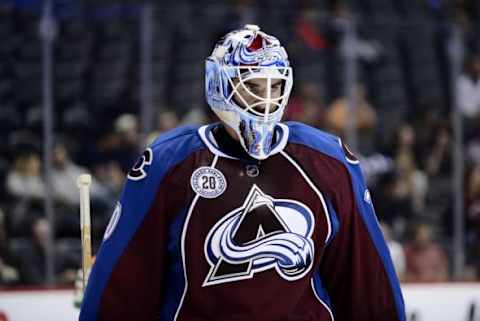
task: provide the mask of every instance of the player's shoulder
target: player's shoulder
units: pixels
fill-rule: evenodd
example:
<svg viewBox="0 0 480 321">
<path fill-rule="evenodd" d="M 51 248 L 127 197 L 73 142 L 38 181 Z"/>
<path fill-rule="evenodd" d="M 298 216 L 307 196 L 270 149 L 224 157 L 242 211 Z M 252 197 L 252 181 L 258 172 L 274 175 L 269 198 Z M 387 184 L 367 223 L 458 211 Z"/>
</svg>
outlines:
<svg viewBox="0 0 480 321">
<path fill-rule="evenodd" d="M 355 165 L 359 163 L 357 158 L 347 147 L 340 137 L 305 124 L 300 122 L 289 121 L 285 123 L 289 128 L 289 143 L 300 144 L 305 146 L 311 149 L 337 159 L 344 163 L 346 162 L 351 165 Z"/>
<path fill-rule="evenodd" d="M 191 125 L 182 125 L 184 126 L 179 126 L 175 128 L 165 132 L 159 135 L 153 142 L 150 146 L 151 148 L 156 150 L 161 149 L 167 148 L 170 146 L 174 146 L 179 143 L 192 139 L 195 139 L 197 135 L 196 134 L 199 126 Z"/>
<path fill-rule="evenodd" d="M 316 128 L 310 126 L 300 122 L 295 122 L 287 122 L 286 124 L 289 128 L 289 142 L 292 143 L 301 144 L 323 153 L 337 155 L 341 150 L 341 146 L 339 137 L 329 133 Z"/>
<path fill-rule="evenodd" d="M 198 126 L 190 126 L 181 126 L 161 134 L 144 151 L 137 160 L 135 164 L 128 174 L 129 180 L 139 181 L 149 176 L 150 178 L 160 176 L 174 166 L 186 159 L 195 152 L 205 148 L 197 134 Z"/>
<path fill-rule="evenodd" d="M 333 147 L 338 144 L 338 137 L 330 133 L 323 131 L 319 129 L 300 122 L 290 121 L 285 123 L 289 128 L 290 137 L 297 141 L 308 143 L 311 141 L 316 141 L 320 140 L 322 144 L 326 147 Z"/>
<path fill-rule="evenodd" d="M 155 154 L 165 156 L 170 158 L 180 156 L 191 153 L 203 147 L 203 144 L 197 133 L 199 126 L 195 125 L 183 125 L 175 128 L 159 135 L 148 148 Z"/>
</svg>

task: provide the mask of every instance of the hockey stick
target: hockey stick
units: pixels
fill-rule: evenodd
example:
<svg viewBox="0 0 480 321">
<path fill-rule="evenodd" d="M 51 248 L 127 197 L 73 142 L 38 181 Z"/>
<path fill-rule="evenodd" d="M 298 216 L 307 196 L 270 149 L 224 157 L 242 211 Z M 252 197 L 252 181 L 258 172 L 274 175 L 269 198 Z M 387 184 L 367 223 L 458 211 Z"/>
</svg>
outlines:
<svg viewBox="0 0 480 321">
<path fill-rule="evenodd" d="M 90 204 L 90 195 L 91 175 L 87 174 L 83 174 L 78 176 L 77 181 L 77 185 L 79 189 L 80 195 L 80 225 L 81 231 L 82 253 L 82 279 L 83 291 L 85 291 L 92 263 L 91 236 Z"/>
</svg>

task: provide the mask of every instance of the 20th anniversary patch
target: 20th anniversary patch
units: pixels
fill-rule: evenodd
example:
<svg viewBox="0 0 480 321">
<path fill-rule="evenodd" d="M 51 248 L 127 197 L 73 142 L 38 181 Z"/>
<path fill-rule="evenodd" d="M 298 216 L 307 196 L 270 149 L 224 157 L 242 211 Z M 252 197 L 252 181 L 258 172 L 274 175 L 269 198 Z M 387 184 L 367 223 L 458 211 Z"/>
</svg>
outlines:
<svg viewBox="0 0 480 321">
<path fill-rule="evenodd" d="M 219 196 L 226 190 L 227 184 L 225 177 L 222 172 L 217 169 L 210 167 L 200 167 L 194 171 L 191 177 L 191 186 L 194 191 L 202 197 L 210 199 L 215 198 Z"/>
</svg>

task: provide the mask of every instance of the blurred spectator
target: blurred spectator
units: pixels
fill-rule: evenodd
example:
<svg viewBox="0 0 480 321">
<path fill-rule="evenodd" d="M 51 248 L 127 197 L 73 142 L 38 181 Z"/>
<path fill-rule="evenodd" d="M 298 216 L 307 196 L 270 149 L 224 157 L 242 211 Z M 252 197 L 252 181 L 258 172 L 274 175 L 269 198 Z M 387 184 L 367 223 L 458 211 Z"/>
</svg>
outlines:
<svg viewBox="0 0 480 321">
<path fill-rule="evenodd" d="M 31 237 L 24 246 L 25 247 L 19 254 L 21 276 L 24 284 L 35 285 L 45 284 L 46 280 L 45 278 L 46 274 L 45 260 L 47 244 L 49 235 L 51 232 L 51 228 L 48 222 L 45 218 L 39 218 L 34 221 L 31 227 Z"/>
<path fill-rule="evenodd" d="M 375 142 L 372 135 L 377 123 L 377 114 L 375 110 L 367 100 L 365 88 L 361 85 L 357 85 L 355 94 L 354 119 L 358 136 L 359 147 L 359 151 L 365 153 L 370 152 L 372 148 L 371 144 Z M 349 123 L 353 118 L 349 109 L 349 102 L 347 98 L 342 97 L 333 101 L 326 111 L 326 123 L 327 129 L 344 138 L 348 129 Z"/>
<path fill-rule="evenodd" d="M 8 285 L 15 284 L 19 281 L 19 273 L 16 267 L 15 268 L 16 263 L 14 258 L 14 254 L 11 251 L 9 247 L 9 241 L 5 224 L 5 217 L 4 213 L 0 208 L 0 286 L 4 285 Z"/>
<path fill-rule="evenodd" d="M 318 85 L 312 82 L 304 82 L 299 85 L 298 94 L 294 96 L 290 99 L 288 107 L 286 110 L 285 118 L 289 120 L 301 121 L 307 124 L 321 129 L 324 128 L 325 108 L 322 95 Z"/>
<path fill-rule="evenodd" d="M 420 214 L 422 213 L 425 207 L 425 202 L 428 185 L 428 179 L 424 172 L 418 168 L 415 151 L 415 131 L 410 125 L 404 124 L 399 127 L 397 132 L 396 139 L 394 146 L 394 156 L 396 169 L 398 173 L 396 183 L 393 192 L 398 198 L 410 199 L 415 213 Z"/>
<path fill-rule="evenodd" d="M 96 165 L 93 169 L 94 174 L 100 184 L 109 190 L 110 195 L 112 195 L 113 199 L 117 199 L 122 189 L 126 174 L 118 162 L 113 160 L 107 160 L 109 161 L 102 162 Z"/>
<path fill-rule="evenodd" d="M 425 161 L 425 170 L 427 174 L 431 177 L 439 175 L 446 175 L 450 174 L 450 166 L 451 156 L 450 152 L 452 147 L 452 139 L 450 131 L 447 126 L 441 126 L 437 128 L 434 136 L 433 143 L 428 146 L 422 146 L 423 149 L 428 150 Z"/>
<path fill-rule="evenodd" d="M 76 182 L 78 175 L 85 173 L 89 173 L 89 171 L 85 168 L 78 166 L 71 161 L 66 146 L 62 143 L 57 143 L 54 148 L 53 155 L 53 163 L 52 180 L 54 195 L 56 201 L 66 205 L 75 206 L 79 205 L 79 194 Z M 108 194 L 108 190 L 101 185 L 96 179 L 95 177 L 92 177 L 91 192 L 91 198 L 95 201 L 112 202 Z"/>
<path fill-rule="evenodd" d="M 480 164 L 480 136 L 478 136 L 473 138 L 467 143 L 466 147 L 467 157 L 467 161 L 468 161 L 475 164 Z"/>
<path fill-rule="evenodd" d="M 13 285 L 17 283 L 18 283 L 19 277 L 18 271 L 13 267 L 6 264 L 8 263 L 4 262 L 2 258 L 0 256 L 0 287 L 3 285 Z"/>
<path fill-rule="evenodd" d="M 57 142 L 54 147 L 53 156 L 52 182 L 53 186 L 53 195 L 55 202 L 55 212 L 56 216 L 55 235 L 62 237 L 77 237 L 79 230 L 78 226 L 80 224 L 78 215 L 79 197 L 79 193 L 77 185 L 77 177 L 81 174 L 90 172 L 87 169 L 74 164 L 70 158 L 65 144 L 61 142 Z M 113 204 L 117 194 L 111 191 L 108 185 L 103 185 L 97 180 L 95 176 L 92 176 L 92 181 L 90 193 L 91 197 L 91 204 L 92 212 L 96 214 L 92 218 L 94 221 L 94 225 L 100 224 L 104 224 L 106 212 L 110 210 L 111 204 Z"/>
<path fill-rule="evenodd" d="M 45 185 L 41 172 L 41 162 L 38 153 L 30 149 L 19 152 L 14 159 L 13 165 L 7 175 L 6 184 L 7 193 L 12 197 L 11 205 L 9 211 L 9 226 L 11 235 L 15 236 L 29 234 L 28 228 L 34 218 L 38 216 L 38 212 L 43 211 L 43 201 L 45 193 Z"/>
<path fill-rule="evenodd" d="M 380 225 L 386 242 L 389 249 L 392 260 L 399 279 L 401 282 L 405 278 L 406 264 L 405 259 L 405 255 L 404 250 L 402 245 L 393 238 L 391 227 L 385 222 L 381 222 Z"/>
<path fill-rule="evenodd" d="M 157 121 L 157 131 L 160 133 L 165 132 L 174 128 L 178 126 L 179 122 L 179 119 L 176 113 L 170 110 L 164 110 L 158 114 Z M 188 123 L 194 123 L 193 118 L 190 122 L 189 120 Z M 192 110 L 189 114 L 195 110 L 197 109 L 192 109 Z M 198 120 L 194 116 L 195 120 Z M 202 122 L 202 120 L 199 121 Z"/>
<path fill-rule="evenodd" d="M 406 222 L 414 216 L 414 212 L 412 207 L 412 203 L 408 195 L 404 195 L 403 193 L 399 193 L 398 182 L 402 179 L 396 171 L 392 171 L 380 176 L 377 182 L 373 187 L 372 194 L 376 208 L 376 212 L 379 220 L 384 221 L 392 227 L 395 235 L 403 236 L 406 228 Z"/>
<path fill-rule="evenodd" d="M 448 281 L 448 262 L 445 250 L 440 245 L 440 244 L 433 240 L 431 227 L 427 224 L 421 223 L 415 227 L 413 237 L 411 240 L 406 243 L 404 248 L 406 260 L 406 275 L 405 280 L 409 282 L 441 282 Z"/>
<path fill-rule="evenodd" d="M 37 152 L 32 151 L 27 152 L 23 152 L 17 155 L 14 161 L 13 167 L 7 176 L 7 191 L 13 196 L 20 199 L 24 198 L 35 199 L 42 199 L 44 196 L 44 182 L 41 173 L 41 161 Z"/>
<path fill-rule="evenodd" d="M 366 93 L 365 89 L 362 85 L 358 85 L 355 92 L 355 98 L 356 106 L 354 106 L 357 130 L 362 131 L 372 129 L 377 124 L 377 117 L 376 112 L 370 103 L 366 100 Z M 343 137 L 348 126 L 348 122 L 351 117 L 349 109 L 349 103 L 347 98 L 342 97 L 332 102 L 332 103 L 328 108 L 326 117 L 328 129 Z"/>
<path fill-rule="evenodd" d="M 48 239 L 51 232 L 51 226 L 45 218 L 38 218 L 31 224 L 31 234 L 28 239 L 22 240 L 21 251 L 17 254 L 19 257 L 20 275 L 24 284 L 33 285 L 44 285 L 46 282 L 46 253 L 48 245 Z M 54 249 L 55 253 L 55 268 L 54 266 L 55 280 L 58 283 L 73 283 L 76 275 L 76 269 L 78 269 L 80 258 L 73 256 L 66 251 L 58 251 L 58 249 Z"/>
<path fill-rule="evenodd" d="M 466 231 L 467 253 L 471 259 L 466 263 L 472 266 L 476 275 L 480 277 L 480 164 L 476 164 L 467 179 L 466 198 Z"/>
<path fill-rule="evenodd" d="M 136 116 L 132 114 L 123 114 L 118 117 L 115 122 L 114 127 L 116 133 L 120 135 L 122 140 L 128 144 L 133 145 L 137 144 L 139 135 L 139 126 L 138 121 Z"/>
<path fill-rule="evenodd" d="M 408 124 L 404 124 L 399 126 L 395 135 L 394 140 L 386 153 L 389 157 L 385 158 L 393 160 L 393 169 L 376 179 L 372 194 L 377 208 L 377 212 L 380 219 L 390 224 L 396 235 L 403 236 L 407 225 L 407 221 L 417 216 L 423 216 L 425 213 L 426 203 L 429 181 L 427 176 L 420 168 L 417 162 L 418 152 L 418 147 L 416 143 L 416 134 L 414 128 Z M 426 149 L 430 146 L 423 146 Z"/>
<path fill-rule="evenodd" d="M 132 114 L 123 114 L 118 117 L 114 125 L 115 131 L 115 135 L 118 139 L 114 142 L 117 143 L 113 147 L 115 158 L 121 165 L 124 172 L 128 171 L 133 165 L 138 157 L 139 144 L 139 126 L 137 117 Z"/>
<path fill-rule="evenodd" d="M 457 103 L 459 108 L 465 117 L 472 119 L 478 117 L 480 113 L 480 55 L 476 54 L 468 58 L 465 65 L 465 71 L 459 78 L 457 82 Z"/>
<path fill-rule="evenodd" d="M 295 32 L 298 40 L 307 47 L 311 49 L 319 50 L 327 48 L 327 41 L 322 34 L 318 31 L 318 27 L 319 15 L 317 10 L 313 10 L 310 8 L 306 8 L 300 12 L 299 18 L 295 27 Z"/>
<path fill-rule="evenodd" d="M 456 1 L 445 1 L 445 3 L 452 4 L 453 2 L 454 8 L 454 14 L 455 24 L 460 28 L 466 47 L 471 50 L 480 50 L 480 43 L 478 35 L 479 30 L 478 27 L 478 6 L 478 1 L 474 0 L 458 0 Z"/>
<path fill-rule="evenodd" d="M 131 114 L 122 114 L 115 120 L 114 127 L 114 131 L 106 134 L 105 136 L 101 138 L 98 144 L 97 149 L 96 163 L 103 163 L 111 161 L 115 161 L 120 165 L 123 172 L 126 173 L 134 164 L 139 154 L 139 134 L 138 121 L 136 116 Z"/>
</svg>

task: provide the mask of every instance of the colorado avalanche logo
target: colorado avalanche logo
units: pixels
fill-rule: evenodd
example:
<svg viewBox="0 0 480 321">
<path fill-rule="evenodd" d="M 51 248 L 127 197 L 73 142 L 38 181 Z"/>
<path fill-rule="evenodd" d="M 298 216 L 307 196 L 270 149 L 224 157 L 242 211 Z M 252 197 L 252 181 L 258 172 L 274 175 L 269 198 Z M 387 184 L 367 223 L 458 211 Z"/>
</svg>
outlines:
<svg viewBox="0 0 480 321">
<path fill-rule="evenodd" d="M 203 286 L 235 281 L 252 278 L 254 274 L 274 268 L 282 278 L 289 281 L 294 281 L 303 277 L 312 268 L 314 253 L 314 244 L 311 238 L 314 226 L 314 217 L 310 209 L 305 205 L 297 201 L 285 199 L 275 199 L 263 193 L 257 186 L 253 185 L 243 205 L 229 213 L 221 220 L 214 225 L 207 236 L 204 248 L 206 258 L 211 267 L 209 272 L 204 281 Z"/>
</svg>

